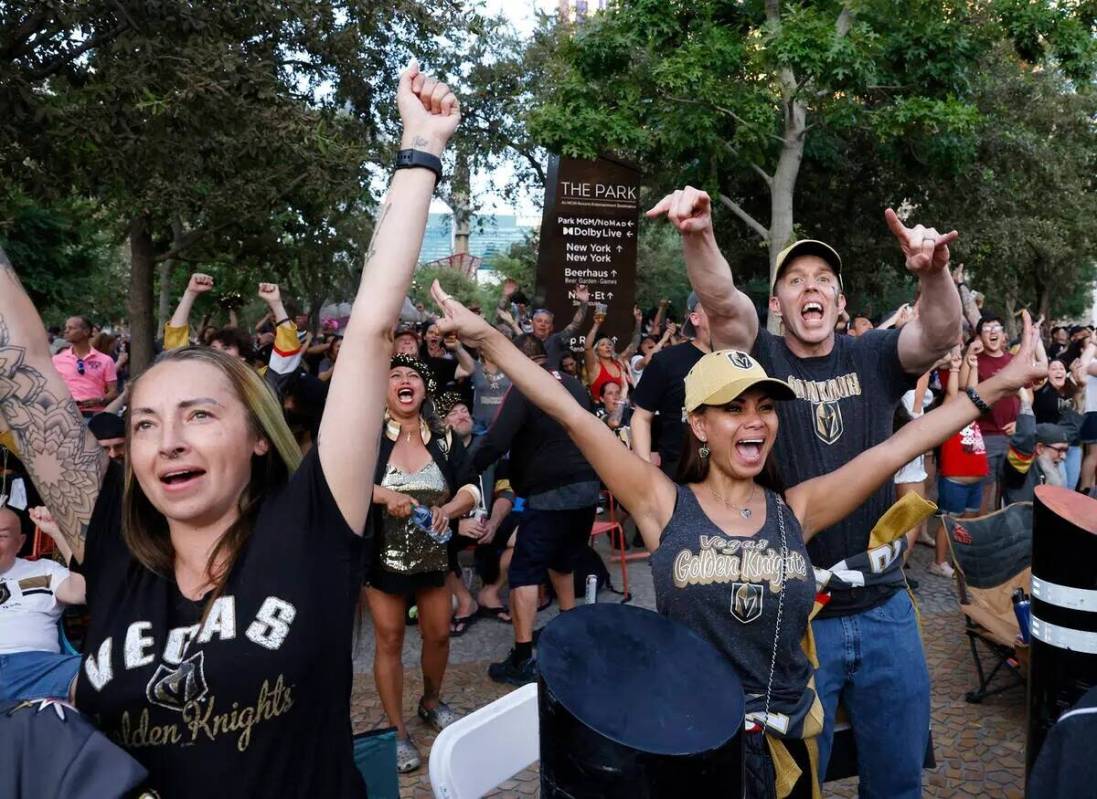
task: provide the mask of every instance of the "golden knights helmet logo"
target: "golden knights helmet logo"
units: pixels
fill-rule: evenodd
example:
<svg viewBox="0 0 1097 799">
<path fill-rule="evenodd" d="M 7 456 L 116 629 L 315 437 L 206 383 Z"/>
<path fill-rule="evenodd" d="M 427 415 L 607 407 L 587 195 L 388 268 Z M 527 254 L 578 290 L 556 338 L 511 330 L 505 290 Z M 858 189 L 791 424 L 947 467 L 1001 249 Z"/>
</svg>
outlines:
<svg viewBox="0 0 1097 799">
<path fill-rule="evenodd" d="M 764 588 L 763 584 L 753 583 L 737 582 L 732 584 L 732 592 L 730 613 L 733 617 L 743 623 L 753 622 L 761 616 L 763 607 Z"/>
<path fill-rule="evenodd" d="M 813 417 L 815 432 L 818 438 L 828 445 L 834 444 L 843 435 L 844 427 L 842 413 L 838 402 L 821 402 L 813 404 Z"/>
<path fill-rule="evenodd" d="M 189 702 L 202 700 L 209 693 L 204 672 L 204 651 L 198 651 L 175 666 L 160 663 L 146 687 L 146 695 L 149 702 L 171 710 L 181 711 Z"/>
</svg>

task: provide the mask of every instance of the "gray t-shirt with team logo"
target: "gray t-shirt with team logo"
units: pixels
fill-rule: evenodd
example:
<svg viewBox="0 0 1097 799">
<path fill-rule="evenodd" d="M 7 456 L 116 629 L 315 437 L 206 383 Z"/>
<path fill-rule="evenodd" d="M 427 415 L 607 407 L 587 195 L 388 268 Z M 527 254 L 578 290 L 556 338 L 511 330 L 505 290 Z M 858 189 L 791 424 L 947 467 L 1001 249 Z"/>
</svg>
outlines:
<svg viewBox="0 0 1097 799">
<path fill-rule="evenodd" d="M 859 337 L 837 335 L 830 355 L 800 359 L 791 352 L 783 339 L 762 329 L 756 339 L 753 354 L 770 376 L 789 382 L 799 399 L 778 404 L 780 427 L 775 450 L 782 478 L 788 487 L 840 468 L 858 455 L 891 437 L 895 409 L 904 392 L 913 387 L 917 377 L 904 372 L 898 356 L 899 330 L 870 331 Z M 892 475 L 887 475 L 881 487 L 860 507 L 835 526 L 816 534 L 807 546 L 814 565 L 826 569 L 844 559 L 865 551 L 874 525 L 895 500 Z M 820 616 L 849 615 L 884 603 L 903 583 L 899 559 L 888 568 L 892 576 L 881 584 L 835 592 Z"/>
</svg>

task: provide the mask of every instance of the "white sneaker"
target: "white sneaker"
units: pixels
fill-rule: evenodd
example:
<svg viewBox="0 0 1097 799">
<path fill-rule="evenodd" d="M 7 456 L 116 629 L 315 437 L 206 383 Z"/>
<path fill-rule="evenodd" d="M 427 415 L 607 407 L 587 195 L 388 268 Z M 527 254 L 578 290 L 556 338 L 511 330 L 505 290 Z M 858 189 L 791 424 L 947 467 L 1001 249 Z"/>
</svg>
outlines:
<svg viewBox="0 0 1097 799">
<path fill-rule="evenodd" d="M 955 576 L 955 571 L 949 563 L 945 562 L 941 563 L 932 563 L 928 568 L 929 573 L 938 576 L 946 578 L 951 578 Z"/>
</svg>

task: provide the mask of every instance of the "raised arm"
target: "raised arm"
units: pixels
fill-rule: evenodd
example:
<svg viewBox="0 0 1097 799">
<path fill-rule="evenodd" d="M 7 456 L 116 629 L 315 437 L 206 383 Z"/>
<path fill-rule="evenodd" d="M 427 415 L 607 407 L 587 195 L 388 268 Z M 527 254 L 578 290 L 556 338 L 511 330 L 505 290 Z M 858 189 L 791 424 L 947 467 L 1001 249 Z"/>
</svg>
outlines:
<svg viewBox="0 0 1097 799">
<path fill-rule="evenodd" d="M 584 341 L 584 356 L 587 380 L 592 383 L 597 377 L 598 359 L 594 349 L 597 334 L 600 328 L 601 322 L 595 317 L 591 328 Z"/>
<path fill-rule="evenodd" d="M 633 334 L 629 344 L 623 352 L 620 357 L 626 361 L 638 351 L 642 337 L 643 312 L 638 305 L 634 307 L 634 314 L 635 324 Z"/>
<path fill-rule="evenodd" d="M 1080 363 L 1079 370 L 1082 374 L 1097 377 L 1097 345 L 1097 340 L 1091 338 L 1087 343 L 1083 350 L 1079 359 Z"/>
<path fill-rule="evenodd" d="M 691 285 L 698 295 L 709 320 L 713 349 L 733 348 L 748 352 L 753 348 L 758 329 L 758 317 L 756 308 L 748 296 L 735 287 L 730 267 L 717 245 L 713 234 L 710 197 L 706 192 L 688 186 L 665 197 L 645 214 L 649 218 L 656 218 L 665 214 L 680 232 L 684 258 Z"/>
<path fill-rule="evenodd" d="M 676 494 L 674 484 L 652 465 L 622 448 L 615 434 L 595 416 L 579 405 L 557 379 L 539 365 L 526 357 L 500 333 L 444 292 L 436 280 L 431 292 L 445 315 L 438 323 L 443 332 L 454 331 L 485 353 L 512 381 L 514 388 L 563 427 L 610 490 L 632 514 L 649 549 L 657 548 L 659 535 L 673 511 Z"/>
<path fill-rule="evenodd" d="M 22 287 L 6 254 L 0 248 L 0 413 L 14 438 L 16 446 L 33 482 L 77 560 L 82 562 L 87 528 L 108 463 L 107 455 L 84 424 L 83 419 L 64 382 L 52 365 L 46 331 L 36 310 Z"/>
<path fill-rule="evenodd" d="M 585 319 L 588 310 L 590 294 L 586 285 L 578 285 L 575 292 L 576 298 L 580 301 L 573 318 L 569 323 L 559 334 L 562 339 L 566 341 L 577 334 Z"/>
<path fill-rule="evenodd" d="M 952 272 L 952 276 L 960 297 L 964 319 L 972 330 L 977 326 L 981 318 L 981 312 L 975 299 L 974 293 L 967 284 L 964 264 L 960 263 Z"/>
<path fill-rule="evenodd" d="M 955 401 L 949 402 L 902 427 L 895 435 L 858 456 L 841 468 L 798 485 L 786 492 L 789 504 L 800 520 L 806 538 L 837 523 L 859 506 L 900 468 L 920 453 L 937 446 L 980 416 L 981 412 L 967 395 L 962 395 Z M 1023 345 L 1008 366 L 976 387 L 977 393 L 988 406 L 1046 374 L 1046 368 L 1035 364 L 1035 333 L 1029 315 L 1024 312 Z"/>
<path fill-rule="evenodd" d="M 444 346 L 453 353 L 457 362 L 457 368 L 455 372 L 455 377 L 459 379 L 470 377 L 475 373 L 476 367 L 476 362 L 465 348 L 457 341 L 453 347 L 448 339 L 444 341 Z"/>
<path fill-rule="evenodd" d="M 360 534 L 364 529 L 371 497 L 363 488 L 373 483 L 380 427 L 384 416 L 386 379 L 392 350 L 392 331 L 417 264 L 436 176 L 426 168 L 397 169 L 378 214 L 361 281 L 339 355 L 339 367 L 333 375 L 317 443 L 321 463 L 335 499 L 349 526 Z M 402 149 L 414 149 L 440 157 L 460 120 L 458 101 L 446 85 L 421 73 L 414 59 L 400 77 L 396 98 L 403 123 Z"/>
<path fill-rule="evenodd" d="M 941 235 L 936 229 L 917 225 L 911 229 L 904 225 L 890 207 L 884 214 L 889 228 L 895 236 L 905 257 L 907 269 L 920 280 L 919 314 L 902 328 L 898 344 L 899 357 L 904 370 L 911 374 L 923 374 L 950 350 L 962 333 L 960 297 L 948 267 L 950 256 L 949 244 L 959 237 L 955 230 Z"/>
<path fill-rule="evenodd" d="M 194 303 L 198 297 L 212 290 L 215 282 L 211 276 L 201 273 L 195 273 L 190 276 L 188 284 L 165 330 L 165 338 L 164 345 L 165 349 L 177 349 L 189 345 L 189 318 Z"/>
</svg>

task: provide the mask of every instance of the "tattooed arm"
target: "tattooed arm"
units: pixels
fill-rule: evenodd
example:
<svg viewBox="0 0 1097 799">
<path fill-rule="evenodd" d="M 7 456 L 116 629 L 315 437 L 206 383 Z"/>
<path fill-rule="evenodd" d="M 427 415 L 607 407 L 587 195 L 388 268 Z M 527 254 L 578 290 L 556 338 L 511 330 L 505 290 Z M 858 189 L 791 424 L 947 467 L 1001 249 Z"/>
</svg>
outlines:
<svg viewBox="0 0 1097 799">
<path fill-rule="evenodd" d="M 6 254 L 0 248 L 0 414 L 13 434 L 22 459 L 36 488 L 56 521 L 61 534 L 71 548 L 76 560 L 82 561 L 87 528 L 108 462 L 106 454 L 86 427 L 65 383 L 52 365 L 43 324 L 35 308 L 22 287 Z"/>
<path fill-rule="evenodd" d="M 386 199 L 378 214 L 361 281 L 331 383 L 317 443 L 319 457 L 333 496 L 350 528 L 362 534 L 372 495 L 362 488 L 373 483 L 380 429 L 384 415 L 393 329 L 417 263 L 436 177 L 425 168 L 399 169 L 393 176 Z M 458 102 L 447 86 L 420 72 L 414 60 L 401 76 L 396 98 L 404 127 L 402 149 L 417 149 L 440 157 L 459 120 Z"/>
</svg>

